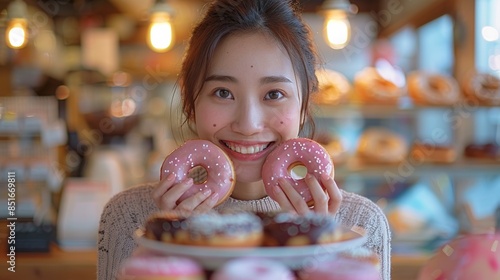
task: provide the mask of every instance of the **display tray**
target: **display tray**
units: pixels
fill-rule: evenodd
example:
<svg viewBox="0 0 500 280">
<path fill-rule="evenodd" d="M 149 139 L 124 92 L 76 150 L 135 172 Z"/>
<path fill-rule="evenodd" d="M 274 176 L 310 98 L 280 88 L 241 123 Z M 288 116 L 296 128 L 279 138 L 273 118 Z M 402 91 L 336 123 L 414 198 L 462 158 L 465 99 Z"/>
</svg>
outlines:
<svg viewBox="0 0 500 280">
<path fill-rule="evenodd" d="M 136 242 L 142 247 L 149 250 L 167 255 L 188 257 L 197 261 L 206 269 L 212 270 L 216 269 L 229 260 L 234 258 L 243 257 L 254 257 L 271 259 L 282 263 L 292 269 L 300 269 L 314 264 L 315 262 L 333 258 L 340 252 L 349 250 L 363 245 L 366 240 L 365 236 L 348 229 L 342 229 L 342 239 L 334 243 L 327 244 L 289 247 L 264 247 L 242 248 L 235 248 L 205 247 L 184 245 L 172 244 L 162 242 L 146 238 L 142 229 L 138 229 L 135 234 Z"/>
</svg>

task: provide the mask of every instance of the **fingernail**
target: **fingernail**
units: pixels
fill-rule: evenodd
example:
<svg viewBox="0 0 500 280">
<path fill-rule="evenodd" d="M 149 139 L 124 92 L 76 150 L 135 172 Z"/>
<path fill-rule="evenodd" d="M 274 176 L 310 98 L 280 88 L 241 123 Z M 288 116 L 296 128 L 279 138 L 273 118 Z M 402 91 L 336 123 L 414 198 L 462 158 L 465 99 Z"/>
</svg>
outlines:
<svg viewBox="0 0 500 280">
<path fill-rule="evenodd" d="M 171 181 L 175 178 L 175 173 L 170 173 L 166 178 L 166 180 Z"/>
<path fill-rule="evenodd" d="M 310 179 L 314 176 L 309 173 L 306 174 L 306 179 Z"/>
<path fill-rule="evenodd" d="M 193 183 L 193 179 L 191 178 L 187 178 L 184 180 L 185 184 L 192 185 Z"/>
<path fill-rule="evenodd" d="M 203 191 L 203 195 L 205 196 L 209 196 L 211 194 L 212 190 L 211 189 L 207 189 Z"/>
<path fill-rule="evenodd" d="M 326 181 L 330 180 L 330 176 L 324 173 L 322 175 L 321 173 L 321 178 L 325 181 Z"/>
</svg>

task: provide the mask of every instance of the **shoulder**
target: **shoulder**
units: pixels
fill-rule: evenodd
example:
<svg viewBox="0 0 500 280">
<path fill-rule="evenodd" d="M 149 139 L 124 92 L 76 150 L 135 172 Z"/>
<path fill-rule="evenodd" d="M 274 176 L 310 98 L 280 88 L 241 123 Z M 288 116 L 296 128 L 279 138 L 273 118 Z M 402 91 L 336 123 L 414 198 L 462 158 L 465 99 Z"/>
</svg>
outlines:
<svg viewBox="0 0 500 280">
<path fill-rule="evenodd" d="M 354 193 L 341 190 L 342 194 L 342 198 L 343 198 L 341 207 L 350 208 L 356 208 L 356 209 L 365 211 L 372 212 L 377 215 L 381 214 L 384 215 L 381 208 L 371 200 L 366 197 Z"/>
</svg>

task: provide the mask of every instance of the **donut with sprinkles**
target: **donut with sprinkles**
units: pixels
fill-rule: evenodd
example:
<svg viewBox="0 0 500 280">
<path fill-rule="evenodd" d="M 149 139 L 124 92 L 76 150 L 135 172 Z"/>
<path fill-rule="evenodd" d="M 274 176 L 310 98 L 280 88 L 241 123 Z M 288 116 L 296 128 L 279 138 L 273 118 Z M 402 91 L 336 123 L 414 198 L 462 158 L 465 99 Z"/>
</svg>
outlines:
<svg viewBox="0 0 500 280">
<path fill-rule="evenodd" d="M 169 154 L 164 160 L 160 170 L 160 179 L 166 178 L 169 174 L 174 173 L 176 177 L 175 185 L 189 177 L 193 178 L 193 186 L 186 191 L 179 199 L 177 203 L 181 202 L 187 198 L 192 196 L 198 192 L 203 192 L 209 189 L 214 193 L 219 193 L 219 199 L 216 205 L 220 204 L 228 198 L 234 189 L 235 181 L 235 174 L 233 165 L 230 159 L 223 150 L 210 141 L 204 140 L 189 140 Z"/>
<path fill-rule="evenodd" d="M 330 156 L 326 150 L 318 143 L 310 139 L 304 138 L 293 138 L 282 143 L 274 150 L 269 154 L 264 163 L 262 169 L 262 177 L 267 194 L 274 199 L 274 193 L 273 189 L 278 185 L 278 179 L 283 178 L 291 184 L 303 198 L 309 206 L 313 205 L 314 201 L 307 185 L 303 178 L 298 178 L 293 176 L 292 171 L 296 166 L 303 166 L 307 169 L 307 173 L 313 175 L 319 181 L 322 174 L 333 176 L 333 164 Z"/>
</svg>

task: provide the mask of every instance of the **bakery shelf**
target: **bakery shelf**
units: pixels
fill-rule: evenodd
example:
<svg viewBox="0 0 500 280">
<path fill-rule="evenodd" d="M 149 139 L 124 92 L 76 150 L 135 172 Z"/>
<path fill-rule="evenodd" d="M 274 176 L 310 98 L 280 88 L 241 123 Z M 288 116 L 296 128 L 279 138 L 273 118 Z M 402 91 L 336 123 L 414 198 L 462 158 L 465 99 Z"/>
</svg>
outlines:
<svg viewBox="0 0 500 280">
<path fill-rule="evenodd" d="M 24 118 L 20 118 L 12 120 L 0 120 L 0 134 L 4 135 L 21 134 L 34 134 L 41 133 L 42 129 L 42 123 L 40 119 L 33 117 L 26 117 Z"/>
<path fill-rule="evenodd" d="M 389 177 L 403 180 L 423 176 L 435 175 L 445 173 L 451 176 L 458 177 L 484 175 L 500 175 L 500 161 L 474 160 L 461 160 L 448 164 L 437 164 L 427 163 L 417 164 L 410 161 L 405 161 L 399 164 L 365 164 L 361 163 L 355 158 L 350 158 L 345 164 L 336 166 L 335 177 L 346 177 L 352 175 L 367 177 Z"/>
<path fill-rule="evenodd" d="M 357 113 L 362 118 L 396 118 L 399 116 L 410 116 L 419 112 L 430 110 L 440 110 L 444 112 L 469 113 L 482 109 L 499 108 L 493 106 L 479 105 L 464 103 L 460 103 L 455 105 L 441 106 L 433 106 L 415 105 L 410 102 L 402 102 L 402 104 L 396 105 L 374 105 L 359 103 L 352 103 L 333 105 L 314 105 L 314 112 L 318 118 L 341 118 L 346 116 L 346 115 L 351 117 Z"/>
</svg>

